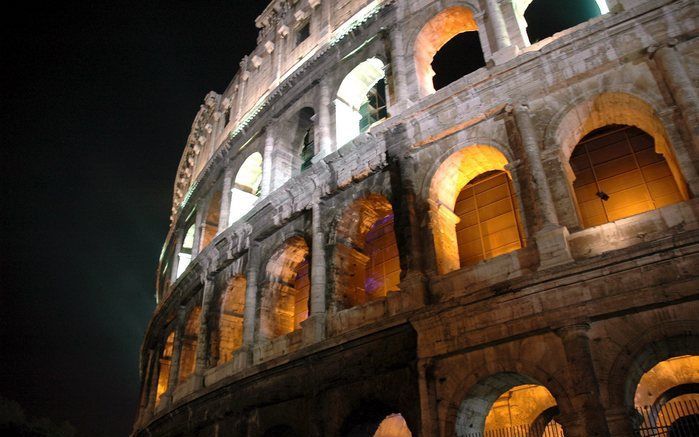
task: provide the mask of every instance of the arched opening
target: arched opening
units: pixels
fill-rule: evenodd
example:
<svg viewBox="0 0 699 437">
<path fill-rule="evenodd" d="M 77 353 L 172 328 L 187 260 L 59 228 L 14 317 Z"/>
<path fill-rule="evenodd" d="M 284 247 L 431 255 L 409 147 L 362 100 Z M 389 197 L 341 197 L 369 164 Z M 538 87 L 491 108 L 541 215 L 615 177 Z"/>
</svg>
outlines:
<svg viewBox="0 0 699 437">
<path fill-rule="evenodd" d="M 487 378 L 471 388 L 459 407 L 456 420 L 456 436 L 463 437 L 529 436 L 564 437 L 562 426 L 554 419 L 558 413 L 557 402 L 548 389 L 529 377 L 513 373 L 500 373 Z"/>
<path fill-rule="evenodd" d="M 507 158 L 493 146 L 475 145 L 461 149 L 450 156 L 442 163 L 433 176 L 430 188 L 429 199 L 439 273 L 443 274 L 491 258 L 517 250 L 525 245 L 525 236 L 520 217 L 519 204 L 510 174 L 506 168 Z"/>
<path fill-rule="evenodd" d="M 422 95 L 428 95 L 459 78 L 484 66 L 485 62 L 478 32 L 478 27 L 473 15 L 473 11 L 465 7 L 455 6 L 444 10 L 432 18 L 420 31 L 415 41 L 414 56 L 419 86 Z"/>
<path fill-rule="evenodd" d="M 671 168 L 662 153 L 658 153 L 654 138 L 636 127 L 625 125 L 609 125 L 590 132 L 578 144 L 571 155 L 570 162 L 575 179 L 573 185 L 580 215 L 584 227 L 591 227 L 659 208 L 685 200 Z"/>
<path fill-rule="evenodd" d="M 266 338 L 272 338 L 287 334 L 295 330 L 301 329 L 301 323 L 308 318 L 310 307 L 310 280 L 309 249 L 304 239 L 300 237 L 293 237 L 286 241 L 283 247 L 273 254 L 266 266 L 266 281 L 263 287 L 263 293 L 261 301 L 261 315 L 260 334 Z"/>
<path fill-rule="evenodd" d="M 195 223 L 191 223 L 186 229 L 180 250 L 178 254 L 177 268 L 176 277 L 178 278 L 186 270 L 192 259 L 192 254 L 194 245 L 195 227 Z"/>
<path fill-rule="evenodd" d="M 338 90 L 335 102 L 336 110 L 336 137 L 338 146 L 342 146 L 360 134 L 369 129 L 372 125 L 388 116 L 386 104 L 385 64 L 379 58 L 372 58 L 363 62 L 353 69 L 343 80 Z"/>
<path fill-rule="evenodd" d="M 172 364 L 172 356 L 174 344 L 174 332 L 171 331 L 167 337 L 165 343 L 162 348 L 158 365 L 158 377 L 156 393 L 156 403 L 158 403 L 163 395 L 167 390 L 169 381 L 170 371 Z"/>
<path fill-rule="evenodd" d="M 203 225 L 203 228 L 200 246 L 200 250 L 209 245 L 209 244 L 218 233 L 222 195 L 220 187 L 218 190 L 214 191 L 206 207 L 206 214 Z"/>
<path fill-rule="evenodd" d="M 412 434 L 405 420 L 401 414 L 392 414 L 388 416 L 380 423 L 378 428 L 372 437 L 412 437 Z"/>
<path fill-rule="evenodd" d="M 299 164 L 296 166 L 301 173 L 312 166 L 312 160 L 316 153 L 315 148 L 314 112 L 312 108 L 307 107 L 299 111 L 298 120 L 294 137 L 293 142 L 295 149 L 295 153 L 298 157 Z"/>
<path fill-rule="evenodd" d="M 566 0 L 565 7 L 561 7 L 560 0 L 521 0 L 519 6 L 524 13 L 523 17 L 519 17 L 520 25 L 526 28 L 526 34 L 530 43 L 535 43 L 564 30 L 568 29 L 593 18 L 609 12 L 607 5 L 605 0 Z"/>
<path fill-rule="evenodd" d="M 699 356 L 686 355 L 671 358 L 660 362 L 643 374 L 636 388 L 634 403 L 639 414 L 637 431 L 642 435 L 651 435 L 682 436 L 699 435 Z"/>
<path fill-rule="evenodd" d="M 237 174 L 234 182 L 234 186 L 231 191 L 231 202 L 229 218 L 229 225 L 235 222 L 245 215 L 252 208 L 259 198 L 262 178 L 262 166 L 263 156 L 258 152 L 254 152 L 244 161 Z"/>
<path fill-rule="evenodd" d="M 188 379 L 194 372 L 196 364 L 196 353 L 199 330 L 199 325 L 201 313 L 201 306 L 195 306 L 190 311 L 186 320 L 181 341 L 181 350 L 179 368 L 179 375 L 178 382 L 181 383 Z"/>
<path fill-rule="evenodd" d="M 234 276 L 228 280 L 227 285 L 219 297 L 219 304 L 218 327 L 215 341 L 213 342 L 217 349 L 214 355 L 218 357 L 217 365 L 219 365 L 229 361 L 232 357 L 234 352 L 242 346 L 243 338 L 243 322 L 245 302 L 246 279 L 242 276 Z"/>
<path fill-rule="evenodd" d="M 394 228 L 394 217 L 391 205 L 385 197 L 377 194 L 371 194 L 352 203 L 337 223 L 336 234 L 337 243 L 333 259 L 335 292 L 334 304 L 337 310 L 348 308 L 385 297 L 389 291 L 399 291 L 400 273 L 400 263 Z"/>
</svg>

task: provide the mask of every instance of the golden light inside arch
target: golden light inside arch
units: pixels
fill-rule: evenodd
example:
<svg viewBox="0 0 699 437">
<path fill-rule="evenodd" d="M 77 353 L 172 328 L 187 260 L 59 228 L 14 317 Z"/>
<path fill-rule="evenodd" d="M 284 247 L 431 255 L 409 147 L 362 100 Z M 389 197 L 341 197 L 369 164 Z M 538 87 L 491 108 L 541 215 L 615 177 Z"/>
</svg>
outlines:
<svg viewBox="0 0 699 437">
<path fill-rule="evenodd" d="M 635 408 L 640 408 L 653 405 L 663 393 L 674 387 L 686 384 L 699 384 L 699 356 L 680 356 L 660 362 L 643 375 L 637 387 L 634 399 Z M 697 394 L 695 399 L 699 400 L 699 394 Z"/>
<path fill-rule="evenodd" d="M 414 54 L 415 63 L 421 95 L 427 95 L 435 92 L 433 81 L 435 73 L 432 68 L 432 64 L 435 54 L 450 40 L 459 34 L 468 31 L 477 31 L 478 27 L 470 9 L 462 6 L 454 6 L 444 10 L 431 19 L 420 31 L 415 41 Z"/>
<path fill-rule="evenodd" d="M 457 236 L 455 227 L 460 219 L 454 212 L 455 202 L 462 188 L 477 176 L 486 172 L 494 170 L 500 170 L 509 173 L 506 168 L 508 161 L 504 154 L 494 147 L 485 145 L 472 145 L 459 150 L 447 158 L 439 167 L 432 179 L 429 192 L 428 199 L 437 260 L 437 266 L 439 274 L 445 274 L 460 268 L 460 263 Z"/>
<path fill-rule="evenodd" d="M 594 130 L 610 125 L 623 125 L 634 126 L 644 131 L 652 137 L 655 143 L 655 151 L 663 156 L 669 165 L 676 183 L 682 195 L 686 200 L 690 197 L 687 185 L 683 178 L 662 123 L 651 106 L 643 100 L 629 94 L 618 92 L 602 93 L 592 99 L 579 103 L 564 116 L 553 134 L 551 144 L 560 146 L 566 164 L 576 146 L 582 138 Z"/>
</svg>

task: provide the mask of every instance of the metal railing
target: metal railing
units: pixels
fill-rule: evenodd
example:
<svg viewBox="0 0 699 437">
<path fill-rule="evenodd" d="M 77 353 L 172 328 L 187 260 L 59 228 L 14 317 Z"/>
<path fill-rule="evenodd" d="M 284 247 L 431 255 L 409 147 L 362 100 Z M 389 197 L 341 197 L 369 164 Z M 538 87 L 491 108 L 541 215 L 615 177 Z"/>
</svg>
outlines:
<svg viewBox="0 0 699 437">
<path fill-rule="evenodd" d="M 514 426 L 490 430 L 480 433 L 479 432 L 466 434 L 466 437 L 565 437 L 561 426 L 556 421 L 551 421 L 545 426 L 530 426 L 526 425 Z"/>
<path fill-rule="evenodd" d="M 695 437 L 699 436 L 699 401 L 695 399 L 687 400 L 673 400 L 661 405 L 648 406 L 637 409 L 638 413 L 642 418 L 642 424 L 635 430 L 637 437 Z"/>
</svg>

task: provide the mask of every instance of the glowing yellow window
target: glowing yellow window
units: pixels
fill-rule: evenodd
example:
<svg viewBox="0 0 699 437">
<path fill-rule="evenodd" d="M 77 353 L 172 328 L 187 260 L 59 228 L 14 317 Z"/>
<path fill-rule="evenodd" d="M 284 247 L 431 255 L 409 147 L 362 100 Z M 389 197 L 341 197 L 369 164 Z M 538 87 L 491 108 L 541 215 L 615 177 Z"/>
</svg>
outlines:
<svg viewBox="0 0 699 437">
<path fill-rule="evenodd" d="M 654 150 L 654 139 L 636 127 L 614 125 L 596 130 L 586 136 L 576 147 L 571 157 L 570 162 L 575 175 L 574 188 L 583 225 L 589 227 L 599 225 L 682 201 L 683 197 L 678 187 L 674 176 L 665 158 Z"/>
<path fill-rule="evenodd" d="M 456 226 L 460 263 L 461 267 L 472 265 L 480 261 L 498 256 L 519 249 L 524 246 L 518 208 L 511 182 L 506 172 L 498 170 L 485 173 L 478 176 L 472 180 L 462 189 L 457 198 L 454 212 L 461 220 Z"/>
</svg>

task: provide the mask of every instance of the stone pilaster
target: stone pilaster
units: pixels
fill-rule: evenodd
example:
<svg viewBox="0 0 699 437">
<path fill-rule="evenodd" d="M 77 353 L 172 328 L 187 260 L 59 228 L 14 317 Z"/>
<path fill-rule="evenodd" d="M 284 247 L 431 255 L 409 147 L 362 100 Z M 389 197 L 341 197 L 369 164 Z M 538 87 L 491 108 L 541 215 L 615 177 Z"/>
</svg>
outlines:
<svg viewBox="0 0 699 437">
<path fill-rule="evenodd" d="M 600 401 L 600 395 L 597 377 L 595 372 L 588 334 L 590 327 L 589 323 L 576 323 L 556 329 L 556 333 L 562 341 L 567 363 L 567 373 L 571 392 L 571 401 L 573 409 L 576 413 L 561 417 L 567 437 L 611 437 L 606 421 L 604 409 Z"/>
<path fill-rule="evenodd" d="M 219 234 L 229 227 L 229 219 L 231 200 L 231 192 L 233 184 L 233 168 L 227 165 L 225 169 L 223 179 L 219 219 L 217 234 Z"/>
<path fill-rule="evenodd" d="M 393 83 L 394 96 L 389 113 L 393 116 L 399 114 L 412 104 L 410 100 L 406 74 L 407 74 L 407 69 L 403 52 L 404 48 L 403 33 L 403 29 L 397 25 L 391 28 L 389 34 L 391 50 L 390 49 L 391 59 L 391 68 Z"/>
<path fill-rule="evenodd" d="M 255 334 L 257 313 L 258 281 L 258 273 L 260 268 L 259 253 L 259 245 L 251 245 L 248 256 L 248 262 L 246 278 L 246 292 L 244 312 L 243 331 L 243 346 L 247 347 L 251 347 L 255 340 Z"/>
<path fill-rule="evenodd" d="M 321 221 L 321 211 L 320 200 L 316 199 L 312 207 L 312 231 L 311 266 L 310 315 L 306 321 L 302 322 L 304 342 L 311 343 L 322 340 L 325 336 L 326 294 L 326 271 L 327 269 L 325 247 L 326 243 Z"/>
<path fill-rule="evenodd" d="M 319 90 L 317 108 L 318 122 L 316 128 L 318 132 L 318 143 L 316 156 L 320 159 L 332 152 L 332 123 L 330 110 L 332 103 L 332 92 L 329 79 L 323 78 L 319 84 Z"/>
<path fill-rule="evenodd" d="M 274 188 L 272 183 L 273 161 L 273 156 L 275 141 L 274 129 L 271 123 L 266 128 L 263 159 L 262 168 L 263 166 L 262 175 L 261 196 L 264 197 L 270 194 Z"/>
<path fill-rule="evenodd" d="M 399 151 L 403 142 L 401 137 L 405 135 L 404 127 L 391 131 L 389 135 L 394 136 L 391 149 L 387 151 L 391 184 L 391 202 L 394 214 L 394 226 L 399 252 L 401 271 L 401 291 L 409 287 L 420 293 L 426 294 L 427 289 L 423 261 L 423 246 L 416 190 L 413 183 L 413 179 L 409 173 L 409 164 L 410 156 Z"/>
<path fill-rule="evenodd" d="M 204 288 L 202 295 L 202 300 L 197 343 L 195 370 L 195 387 L 198 389 L 204 386 L 204 372 L 209 367 L 210 355 L 211 326 L 210 326 L 213 297 L 214 297 L 215 280 L 212 275 L 207 275 L 205 279 Z"/>
<path fill-rule="evenodd" d="M 148 415 L 149 409 L 150 400 L 153 389 L 152 379 L 154 372 L 157 372 L 154 363 L 157 357 L 157 353 L 153 349 L 149 349 L 147 363 L 145 367 L 141 384 L 141 395 L 139 403 L 139 407 L 138 422 L 143 422 Z"/>
<path fill-rule="evenodd" d="M 688 74 L 683 60 L 675 47 L 679 41 L 672 39 L 665 45 L 649 47 L 648 51 L 658 67 L 667 86 L 679 110 L 686 129 L 691 139 L 692 145 L 689 151 L 691 159 L 696 162 L 699 158 L 699 103 L 699 95 L 694 84 Z M 688 180 L 693 192 L 697 193 L 699 189 L 699 182 Z"/>
<path fill-rule="evenodd" d="M 540 260 L 540 268 L 547 268 L 573 261 L 567 241 L 568 233 L 567 229 L 559 225 L 554 203 L 547 177 L 543 167 L 540 146 L 541 142 L 534 126 L 527 106 L 522 104 L 516 104 L 511 108 L 520 135 L 527 164 L 534 187 L 535 202 L 531 206 L 534 212 L 534 221 L 533 225 L 534 235 L 539 250 Z"/>
<path fill-rule="evenodd" d="M 204 215 L 205 217 L 203 204 L 199 204 L 196 209 L 195 228 L 193 239 L 193 246 L 191 250 L 191 260 L 193 261 L 198 255 L 200 251 L 201 238 L 203 234 L 203 230 L 205 226 Z"/>
<path fill-rule="evenodd" d="M 182 351 L 185 325 L 186 309 L 183 305 L 178 310 L 176 327 L 173 344 L 173 348 L 167 391 L 161 396 L 161 403 L 165 405 L 169 405 L 172 403 L 172 399 L 175 388 L 178 384 L 179 374 L 180 359 Z"/>
<path fill-rule="evenodd" d="M 437 401 L 434 373 L 434 367 L 431 359 L 421 359 L 418 363 L 418 371 L 419 373 L 418 380 L 420 396 L 420 403 L 422 432 L 420 435 L 423 437 L 439 437 L 439 418 L 437 408 Z"/>
<path fill-rule="evenodd" d="M 486 19 L 489 23 L 492 31 L 492 44 L 490 44 L 494 51 L 492 55 L 492 60 L 497 64 L 501 64 L 515 57 L 518 53 L 518 48 L 511 43 L 506 23 L 501 9 L 498 0 L 486 0 Z"/>
</svg>

